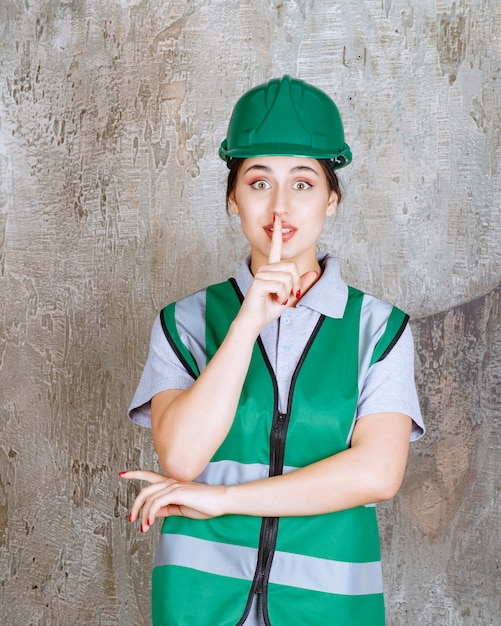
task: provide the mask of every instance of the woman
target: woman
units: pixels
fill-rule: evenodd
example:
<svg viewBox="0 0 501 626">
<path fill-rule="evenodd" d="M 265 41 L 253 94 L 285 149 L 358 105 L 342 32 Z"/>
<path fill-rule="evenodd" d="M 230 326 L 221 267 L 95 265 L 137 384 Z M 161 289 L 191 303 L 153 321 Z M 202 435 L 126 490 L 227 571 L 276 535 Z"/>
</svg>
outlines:
<svg viewBox="0 0 501 626">
<path fill-rule="evenodd" d="M 142 530 L 146 532 L 157 517 L 165 517 L 153 572 L 153 624 L 170 626 L 303 625 L 383 626 L 385 621 L 375 503 L 394 497 L 402 481 L 410 442 L 424 433 L 413 378 L 413 345 L 406 314 L 394 307 L 344 284 L 337 263 L 329 254 L 317 255 L 317 243 L 326 218 L 334 214 L 342 196 L 335 171 L 352 161 L 337 108 L 326 94 L 305 82 L 286 76 L 250 90 L 237 103 L 219 154 L 229 165 L 227 196 L 229 211 L 238 216 L 251 250 L 236 279 L 211 286 L 164 308 L 154 325 L 150 353 L 129 414 L 138 423 L 150 426 L 164 476 L 150 471 L 124 471 L 123 478 L 149 481 L 132 506 L 130 521 L 141 518 Z"/>
</svg>

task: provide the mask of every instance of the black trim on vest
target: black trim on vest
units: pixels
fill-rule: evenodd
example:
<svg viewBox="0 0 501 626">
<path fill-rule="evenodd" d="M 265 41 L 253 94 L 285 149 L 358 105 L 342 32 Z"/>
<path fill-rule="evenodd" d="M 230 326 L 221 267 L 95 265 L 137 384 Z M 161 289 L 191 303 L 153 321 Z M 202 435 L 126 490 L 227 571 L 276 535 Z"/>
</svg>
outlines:
<svg viewBox="0 0 501 626">
<path fill-rule="evenodd" d="M 160 319 L 162 328 L 165 336 L 171 347 L 176 355 L 179 359 L 189 375 L 195 380 L 197 380 L 198 376 L 184 357 L 173 339 L 165 323 L 163 312 L 163 309 L 160 315 Z"/>
<path fill-rule="evenodd" d="M 384 352 L 381 356 L 376 362 L 376 363 L 381 361 L 385 359 L 391 351 L 401 336 L 406 327 L 409 320 L 409 315 L 406 314 L 400 327 L 397 333 Z"/>
<path fill-rule="evenodd" d="M 237 283 L 235 278 L 231 277 L 228 279 L 232 286 L 241 304 L 243 303 L 244 299 L 243 293 L 241 291 Z"/>
<path fill-rule="evenodd" d="M 282 414 L 278 410 L 278 387 L 275 374 L 270 363 L 260 336 L 257 340 L 259 348 L 272 380 L 274 391 L 274 404 L 273 417 L 270 435 L 270 464 L 269 477 L 283 474 L 286 438 L 292 409 L 294 390 L 301 368 L 312 345 L 325 319 L 325 315 L 321 315 L 305 347 L 292 376 L 288 397 L 287 412 Z M 236 626 L 241 626 L 247 618 L 255 595 L 262 594 L 262 605 L 264 621 L 267 626 L 271 626 L 268 610 L 268 582 L 277 540 L 280 517 L 264 517 L 262 520 L 259 543 L 257 563 L 254 577 L 244 613 Z M 242 304 L 244 297 L 233 277 L 229 280 Z"/>
</svg>

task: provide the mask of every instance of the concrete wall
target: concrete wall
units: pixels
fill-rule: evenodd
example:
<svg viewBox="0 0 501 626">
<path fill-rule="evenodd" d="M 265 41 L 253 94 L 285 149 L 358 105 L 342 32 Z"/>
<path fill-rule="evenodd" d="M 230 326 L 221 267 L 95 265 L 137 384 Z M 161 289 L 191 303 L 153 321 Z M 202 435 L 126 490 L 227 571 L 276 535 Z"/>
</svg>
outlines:
<svg viewBox="0 0 501 626">
<path fill-rule="evenodd" d="M 500 280 L 501 4 L 496 0 L 336 0 L 116 0 L 1 0 L 0 17 L 0 623 L 8 626 L 73 624 L 132 625 L 149 624 L 149 577 L 154 539 L 126 521 L 135 488 L 118 483 L 117 472 L 124 468 L 156 466 L 149 433 L 130 426 L 124 414 L 146 357 L 151 322 L 162 304 L 234 272 L 246 247 L 236 225 L 232 230 L 224 211 L 225 166 L 215 156 L 234 101 L 247 88 L 285 72 L 305 78 L 328 91 L 338 103 L 354 155 L 353 165 L 342 172 L 347 198 L 323 237 L 322 245 L 337 254 L 347 281 L 397 303 L 412 314 L 417 348 L 417 378 L 429 435 L 413 447 L 404 486 L 398 498 L 380 508 L 389 625 L 499 625 L 501 514 L 499 487 Z"/>
</svg>

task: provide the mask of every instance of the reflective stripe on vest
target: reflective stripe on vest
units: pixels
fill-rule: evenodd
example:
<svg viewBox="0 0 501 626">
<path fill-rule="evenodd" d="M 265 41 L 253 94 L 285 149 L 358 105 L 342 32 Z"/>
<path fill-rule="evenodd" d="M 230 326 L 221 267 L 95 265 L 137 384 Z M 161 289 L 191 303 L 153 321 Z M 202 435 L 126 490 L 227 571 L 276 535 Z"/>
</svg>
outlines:
<svg viewBox="0 0 501 626">
<path fill-rule="evenodd" d="M 383 592 L 380 562 L 349 563 L 276 551 L 273 558 L 273 564 L 270 572 L 269 583 L 277 584 L 326 593 L 345 595 L 379 594 Z M 220 576 L 240 578 L 252 581 L 257 559 L 257 550 L 253 548 L 221 544 L 192 537 L 165 533 L 160 535 L 154 566 L 173 565 L 196 569 Z"/>
<path fill-rule="evenodd" d="M 269 466 L 262 464 L 244 464 L 233 461 L 224 461 L 210 462 L 203 472 L 194 481 L 214 486 L 221 485 L 229 486 L 259 480 L 268 477 L 269 473 Z M 297 467 L 284 466 L 282 473 L 286 474 L 298 469 Z M 376 506 L 373 504 L 368 504 L 364 506 Z"/>
</svg>

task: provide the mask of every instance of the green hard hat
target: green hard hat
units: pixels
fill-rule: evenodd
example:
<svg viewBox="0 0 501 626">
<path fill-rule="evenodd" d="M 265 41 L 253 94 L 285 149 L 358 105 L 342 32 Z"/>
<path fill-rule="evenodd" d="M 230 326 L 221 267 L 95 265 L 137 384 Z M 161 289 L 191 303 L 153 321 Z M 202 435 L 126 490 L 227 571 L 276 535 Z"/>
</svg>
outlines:
<svg viewBox="0 0 501 626">
<path fill-rule="evenodd" d="M 227 162 L 232 158 L 248 158 L 264 156 L 292 156 L 331 160 L 333 169 L 338 169 L 350 163 L 352 156 L 349 146 L 345 143 L 342 121 L 337 107 L 331 98 L 321 90 L 301 80 L 286 75 L 280 79 L 274 79 L 247 92 L 237 101 L 231 117 L 226 138 L 221 144 L 218 155 Z"/>
</svg>

